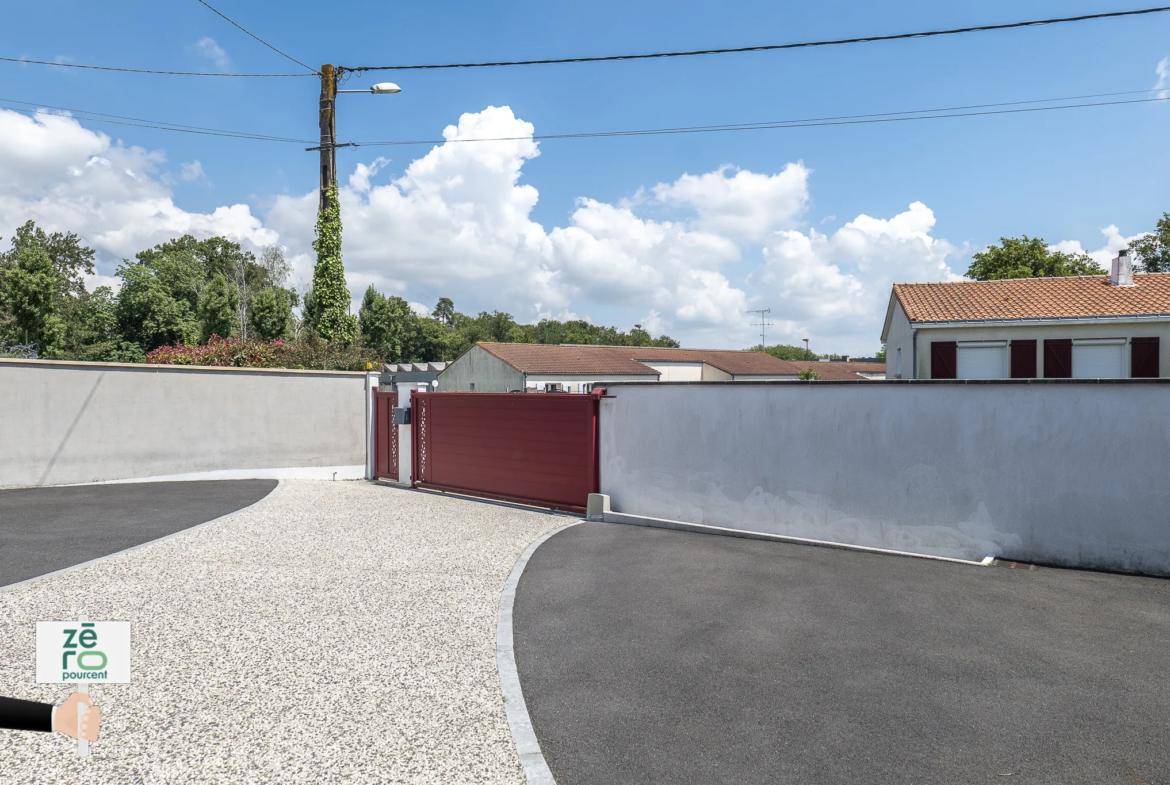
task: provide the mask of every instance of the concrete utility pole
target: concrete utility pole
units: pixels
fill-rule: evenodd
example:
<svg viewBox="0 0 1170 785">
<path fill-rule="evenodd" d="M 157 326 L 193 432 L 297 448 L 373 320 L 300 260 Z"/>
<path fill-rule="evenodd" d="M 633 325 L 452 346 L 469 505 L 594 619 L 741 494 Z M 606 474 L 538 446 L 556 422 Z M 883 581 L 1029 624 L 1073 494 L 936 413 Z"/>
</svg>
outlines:
<svg viewBox="0 0 1170 785">
<path fill-rule="evenodd" d="M 336 97 L 338 77 L 332 64 L 323 64 L 321 68 L 321 89 L 319 118 L 320 132 L 320 188 L 319 211 L 326 208 L 327 190 L 336 182 Z"/>
</svg>

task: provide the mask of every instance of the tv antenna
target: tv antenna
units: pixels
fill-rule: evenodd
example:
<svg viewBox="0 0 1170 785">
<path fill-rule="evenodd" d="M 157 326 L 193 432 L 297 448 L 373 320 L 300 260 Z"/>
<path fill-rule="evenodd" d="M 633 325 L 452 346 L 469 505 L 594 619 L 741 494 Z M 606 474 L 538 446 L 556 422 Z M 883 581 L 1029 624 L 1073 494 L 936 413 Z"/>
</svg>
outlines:
<svg viewBox="0 0 1170 785">
<path fill-rule="evenodd" d="M 760 327 L 761 331 L 761 351 L 766 347 L 766 328 L 772 324 L 765 318 L 770 312 L 770 308 L 747 311 L 746 313 L 758 314 L 760 321 L 752 326 Z"/>
</svg>

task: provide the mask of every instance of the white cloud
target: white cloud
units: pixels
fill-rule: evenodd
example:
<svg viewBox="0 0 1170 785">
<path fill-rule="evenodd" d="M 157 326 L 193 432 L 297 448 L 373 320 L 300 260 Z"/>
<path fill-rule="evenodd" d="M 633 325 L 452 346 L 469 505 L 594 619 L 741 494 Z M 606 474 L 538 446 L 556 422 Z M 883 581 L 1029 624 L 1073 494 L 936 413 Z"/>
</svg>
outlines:
<svg viewBox="0 0 1170 785">
<path fill-rule="evenodd" d="M 761 241 L 773 230 L 793 227 L 806 208 L 808 197 L 807 183 L 810 172 L 802 163 L 788 163 L 780 173 L 773 175 L 760 174 L 738 169 L 732 177 L 726 175 L 734 168 L 726 164 L 715 171 L 697 176 L 685 174 L 672 184 L 659 184 L 653 189 L 656 198 L 667 205 L 692 207 L 698 216 L 694 224 L 699 228 L 750 241 Z"/>
<path fill-rule="evenodd" d="M 181 165 L 181 172 L 180 176 L 182 180 L 192 182 L 207 179 L 200 160 L 195 160 Z"/>
<path fill-rule="evenodd" d="M 822 349 L 841 347 L 846 351 L 869 351 L 876 343 L 892 283 L 904 281 L 943 281 L 960 279 L 949 263 L 960 256 L 960 249 L 931 235 L 935 222 L 934 212 L 920 202 L 914 202 L 905 211 L 885 220 L 862 215 L 828 235 L 811 228 L 807 233 L 791 229 L 776 233 L 764 248 L 764 262 L 747 279 L 756 289 L 756 301 L 770 308 L 777 324 L 772 333 L 787 342 L 796 342 L 805 337 L 813 337 Z"/>
<path fill-rule="evenodd" d="M 398 178 L 377 183 L 386 159 L 356 165 L 341 187 L 347 280 L 356 301 L 368 285 L 406 298 L 420 311 L 440 296 L 450 296 L 461 310 L 502 309 L 522 320 L 581 314 L 596 322 L 628 327 L 638 320 L 654 334 L 668 333 L 692 346 L 746 346 L 758 340 L 748 308 L 771 307 L 769 339 L 794 342 L 809 336 L 821 348 L 857 353 L 875 350 L 891 282 L 898 280 L 949 280 L 963 250 L 934 235 L 935 214 L 919 201 L 888 218 L 861 215 L 830 233 L 804 225 L 811 171 L 798 161 L 766 174 L 726 167 L 649 186 L 615 203 L 580 197 L 564 226 L 546 227 L 531 219 L 540 194 L 522 179 L 524 163 L 540 155 L 531 126 L 506 107 L 488 107 L 443 130 L 446 141 L 412 162 Z M 164 154 L 121 145 L 65 116 L 41 113 L 34 118 L 0 110 L 0 233 L 7 235 L 30 217 L 49 230 L 72 230 L 101 252 L 107 277 L 116 259 L 188 232 L 202 237 L 221 233 L 255 251 L 275 241 L 286 246 L 295 281 L 311 281 L 317 191 L 275 198 L 262 221 L 245 205 L 222 206 L 209 213 L 188 212 L 175 204 L 162 172 Z M 179 169 L 184 180 L 200 179 L 203 165 L 194 160 Z M 458 140 L 479 137 L 521 137 L 509 141 L 467 144 Z"/>
<path fill-rule="evenodd" d="M 113 143 L 105 134 L 88 130 L 70 116 L 40 111 L 32 118 L 0 108 L 0 235 L 11 238 L 14 228 L 32 219 L 48 231 L 74 231 L 101 254 L 108 272 L 112 272 L 113 261 L 185 233 L 203 237 L 222 234 L 255 250 L 278 240 L 276 233 L 267 229 L 245 204 L 222 206 L 209 213 L 187 212 L 174 203 L 170 189 L 162 182 L 159 167 L 167 160 L 162 153 Z"/>
<path fill-rule="evenodd" d="M 1158 64 L 1156 68 L 1156 72 L 1158 79 L 1156 84 L 1153 89 L 1155 98 L 1170 99 L 1170 79 L 1170 55 L 1162 59 Z"/>
<path fill-rule="evenodd" d="M 1065 240 L 1049 246 L 1049 250 L 1072 254 L 1087 253 L 1099 265 L 1106 270 L 1110 270 L 1112 259 L 1116 257 L 1121 249 L 1130 247 L 1133 241 L 1143 236 L 1144 232 L 1127 237 L 1122 235 L 1118 227 L 1112 224 L 1100 230 L 1105 239 L 1104 244 L 1100 247 L 1091 251 L 1086 251 L 1078 240 Z"/>
<path fill-rule="evenodd" d="M 231 66 L 231 59 L 223 48 L 219 46 L 215 40 L 209 37 L 203 37 L 194 44 L 194 48 L 196 52 L 210 60 L 219 70 L 228 70 Z"/>
</svg>

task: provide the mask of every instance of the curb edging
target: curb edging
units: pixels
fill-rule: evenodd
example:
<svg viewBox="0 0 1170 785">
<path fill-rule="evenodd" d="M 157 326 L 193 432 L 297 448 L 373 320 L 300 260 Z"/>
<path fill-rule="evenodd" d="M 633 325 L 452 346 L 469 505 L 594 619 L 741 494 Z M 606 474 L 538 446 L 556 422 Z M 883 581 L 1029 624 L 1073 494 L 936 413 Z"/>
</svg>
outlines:
<svg viewBox="0 0 1170 785">
<path fill-rule="evenodd" d="M 546 762 L 535 734 L 522 692 L 515 659 L 513 624 L 513 608 L 518 582 L 531 556 L 540 545 L 553 536 L 579 523 L 574 522 L 547 532 L 529 545 L 516 562 L 504 586 L 499 605 L 497 621 L 496 655 L 498 674 L 504 698 L 505 712 L 516 748 L 528 785 L 556 785 L 555 780 Z"/>
</svg>

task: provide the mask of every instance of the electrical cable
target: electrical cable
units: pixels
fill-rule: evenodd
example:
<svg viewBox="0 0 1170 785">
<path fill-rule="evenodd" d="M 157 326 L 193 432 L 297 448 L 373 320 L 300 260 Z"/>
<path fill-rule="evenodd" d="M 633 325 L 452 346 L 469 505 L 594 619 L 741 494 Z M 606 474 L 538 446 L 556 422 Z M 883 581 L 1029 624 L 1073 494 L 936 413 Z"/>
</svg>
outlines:
<svg viewBox="0 0 1170 785">
<path fill-rule="evenodd" d="M 35 64 L 58 67 L 149 74 L 194 76 L 229 77 L 274 78 L 291 77 L 307 77 L 312 76 L 316 74 L 256 74 L 236 73 L 171 71 L 101 66 L 33 60 L 21 58 L 0 57 L 0 61 L 4 61 L 25 64 Z"/>
<path fill-rule="evenodd" d="M 196 0 L 217 15 L 268 48 L 289 60 L 309 70 L 314 74 L 320 74 L 317 70 L 296 59 L 260 38 L 219 11 L 203 0 Z"/>
<path fill-rule="evenodd" d="M 69 115 L 70 119 L 184 133 L 252 140 L 304 144 L 311 144 L 312 140 L 306 140 L 232 131 L 166 123 L 162 121 L 143 120 L 136 118 L 124 118 L 120 116 L 86 112 L 82 110 L 63 109 L 75 114 Z M 35 119 L 39 113 L 36 109 L 26 109 L 8 106 L 7 111 L 15 112 Z M 9 99 L 0 99 L 0 102 L 42 106 L 42 108 L 52 108 L 25 102 L 13 101 Z"/>
<path fill-rule="evenodd" d="M 0 98 L 0 103 L 15 104 L 46 109 L 51 109 L 90 116 L 94 115 L 101 117 L 152 124 L 144 127 L 160 128 L 165 126 L 175 130 L 190 130 L 212 132 L 262 140 L 302 143 L 308 143 L 304 140 L 270 135 L 180 124 L 104 113 L 32 102 L 20 101 L 13 99 Z M 14 111 L 31 112 L 35 114 L 35 110 L 23 110 L 11 109 Z"/>
<path fill-rule="evenodd" d="M 651 59 L 782 50 L 831 46 L 932 37 L 1001 30 L 1112 18 L 1135 16 L 1170 11 L 1170 6 L 1111 12 L 1009 23 L 908 33 L 782 44 L 624 55 L 510 61 L 384 66 L 343 67 L 345 71 L 358 72 L 381 70 L 425 70 L 581 63 Z"/>
<path fill-rule="evenodd" d="M 715 126 L 699 126 L 622 131 L 577 133 L 488 138 L 392 141 L 346 143 L 346 146 L 392 146 L 437 145 L 449 142 L 462 143 L 530 140 L 534 141 L 567 139 L 645 136 L 719 132 L 856 125 L 935 119 L 1041 112 L 1045 111 L 1160 102 L 1170 100 L 1167 96 L 1141 99 L 980 111 L 919 110 L 937 113 L 908 116 L 911 112 L 849 116 L 799 121 L 778 121 L 771 123 L 751 123 Z M 1003 106 L 1009 104 L 992 104 L 984 106 Z"/>
</svg>

